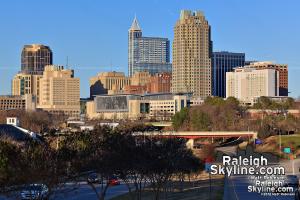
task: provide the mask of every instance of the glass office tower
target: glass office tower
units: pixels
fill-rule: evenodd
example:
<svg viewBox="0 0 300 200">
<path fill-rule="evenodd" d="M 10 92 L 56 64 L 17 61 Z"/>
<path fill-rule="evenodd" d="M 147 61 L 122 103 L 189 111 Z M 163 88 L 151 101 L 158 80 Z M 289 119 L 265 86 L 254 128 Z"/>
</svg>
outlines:
<svg viewBox="0 0 300 200">
<path fill-rule="evenodd" d="M 129 29 L 128 38 L 128 72 L 130 77 L 136 72 L 147 71 L 153 75 L 157 73 L 166 72 L 171 72 L 170 53 L 170 43 L 167 38 L 151 37 L 142 37 L 142 31 L 140 27 L 135 16 L 131 28 Z"/>
</svg>

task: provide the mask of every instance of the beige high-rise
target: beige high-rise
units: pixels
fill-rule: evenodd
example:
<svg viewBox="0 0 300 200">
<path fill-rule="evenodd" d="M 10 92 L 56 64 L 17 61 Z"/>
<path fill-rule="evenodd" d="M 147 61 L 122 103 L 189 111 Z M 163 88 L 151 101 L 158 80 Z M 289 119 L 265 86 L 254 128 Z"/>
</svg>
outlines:
<svg viewBox="0 0 300 200">
<path fill-rule="evenodd" d="M 71 117 L 79 117 L 80 111 L 80 82 L 79 78 L 74 78 L 74 71 L 72 70 L 65 69 L 61 66 L 49 65 L 45 67 L 42 78 L 40 78 L 40 102 L 38 108 L 42 109 L 55 114 L 64 114 Z"/>
<path fill-rule="evenodd" d="M 36 103 L 39 104 L 40 89 L 39 84 L 39 79 L 43 76 L 41 75 L 34 75 L 28 74 L 20 73 L 15 75 L 13 80 L 12 81 L 12 95 L 21 95 L 32 94 L 36 99 Z"/>
<path fill-rule="evenodd" d="M 176 93 L 181 92 L 192 92 L 194 96 L 199 96 L 204 98 L 211 95 L 212 85 L 211 55 L 212 50 L 212 46 L 210 30 L 210 26 L 204 15 L 201 11 L 196 11 L 194 12 L 186 10 L 182 10 L 180 14 L 180 19 L 176 23 L 174 30 L 173 53 L 172 78 L 172 92 Z"/>
</svg>

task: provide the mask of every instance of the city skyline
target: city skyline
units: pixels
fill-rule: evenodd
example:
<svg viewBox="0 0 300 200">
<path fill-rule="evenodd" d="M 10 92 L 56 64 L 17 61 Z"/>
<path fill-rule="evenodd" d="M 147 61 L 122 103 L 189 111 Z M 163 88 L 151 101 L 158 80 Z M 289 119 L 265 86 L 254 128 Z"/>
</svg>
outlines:
<svg viewBox="0 0 300 200">
<path fill-rule="evenodd" d="M 43 6 L 54 10 L 46 19 L 47 24 L 41 26 L 40 20 L 30 20 L 22 26 L 21 15 L 27 11 L 29 16 L 43 11 L 34 10 L 42 5 L 33 5 L 35 1 L 31 0 L 26 5 L 22 2 L 14 3 L 14 1 L 3 4 L 0 9 L 0 21 L 4 25 L 0 49 L 0 67 L 1 81 L 0 94 L 10 94 L 11 88 L 10 83 L 14 76 L 21 68 L 20 58 L 21 50 L 25 44 L 40 43 L 49 46 L 53 52 L 54 64 L 66 65 L 68 56 L 69 67 L 75 70 L 75 77 L 81 78 L 81 97 L 89 96 L 88 79 L 97 73 L 114 70 L 127 73 L 127 32 L 135 12 L 146 36 L 156 36 L 169 38 L 172 44 L 173 38 L 173 28 L 179 16 L 181 9 L 199 10 L 203 11 L 212 28 L 213 51 L 221 50 L 246 53 L 246 60 L 253 60 L 263 61 L 268 60 L 289 65 L 290 78 L 289 85 L 291 96 L 296 97 L 300 96 L 300 91 L 297 87 L 297 78 L 300 74 L 300 66 L 297 54 L 300 43 L 296 36 L 300 31 L 297 19 L 298 14 L 296 8 L 299 3 L 293 0 L 291 4 L 285 3 L 272 3 L 271 12 L 267 15 L 262 11 L 269 6 L 268 1 L 260 2 L 259 6 L 255 6 L 255 1 L 249 1 L 241 5 L 236 1 L 218 2 L 224 10 L 230 7 L 232 12 L 219 13 L 220 8 L 214 7 L 214 3 L 206 1 L 190 1 L 187 5 L 178 0 L 174 5 L 168 1 L 161 3 L 161 7 L 157 7 L 158 1 L 147 2 L 141 6 L 135 5 L 134 1 L 125 1 L 129 4 L 124 7 L 123 2 L 117 6 L 112 3 L 101 3 L 92 1 L 69 4 L 65 2 L 49 3 L 43 3 Z M 280 11 L 288 9 L 290 12 L 279 15 Z M 63 13 L 64 9 L 69 9 L 69 12 Z M 238 8 L 247 8 L 244 12 Z M 239 25 L 245 25 L 240 31 Z M 118 38 L 113 37 L 114 34 L 118 35 Z M 95 28 L 95 24 L 100 27 Z M 118 21 L 121 16 L 122 20 Z"/>
</svg>

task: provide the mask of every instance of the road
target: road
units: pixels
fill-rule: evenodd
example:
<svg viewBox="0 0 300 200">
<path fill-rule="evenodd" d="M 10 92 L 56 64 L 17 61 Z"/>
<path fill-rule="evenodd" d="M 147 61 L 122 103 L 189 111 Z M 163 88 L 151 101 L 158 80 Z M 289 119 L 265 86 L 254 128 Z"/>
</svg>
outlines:
<svg viewBox="0 0 300 200">
<path fill-rule="evenodd" d="M 65 188 L 58 191 L 53 195 L 51 196 L 50 200 L 62 200 L 60 199 L 69 200 L 87 200 L 85 199 L 92 200 L 97 200 L 95 192 L 92 189 L 88 184 L 84 183 L 81 184 L 76 186 L 69 184 Z M 114 197 L 124 194 L 128 192 L 128 189 L 126 185 L 122 184 L 121 185 L 110 187 L 107 191 L 105 200 L 108 200 Z M 15 197 L 10 198 L 6 198 L 2 196 L 0 196 L 0 200 L 8 200 L 19 199 Z M 99 184 L 96 188 L 100 189 Z"/>
<path fill-rule="evenodd" d="M 269 196 L 263 196 L 260 194 L 256 192 L 248 192 L 248 185 L 252 185 L 250 181 L 247 176 L 243 175 L 245 176 L 231 176 L 226 182 L 225 186 L 225 190 L 223 200 L 294 200 L 294 195 L 292 194 L 293 195 L 278 194 L 278 196 L 277 197 L 275 193 L 271 193 L 273 194 Z"/>
<path fill-rule="evenodd" d="M 235 175 L 237 176 L 232 176 L 226 179 L 225 184 L 225 191 L 223 200 L 266 200 L 294 200 L 294 195 L 279 194 L 278 196 L 274 195 L 268 196 L 263 196 L 260 194 L 256 192 L 248 192 L 248 187 L 249 185 L 253 185 L 251 181 L 247 175 Z M 285 169 L 285 173 L 288 174 L 294 174 L 298 176 L 299 179 L 300 175 L 299 171 L 300 165 L 300 158 L 295 160 L 282 161 L 277 165 L 279 166 L 283 166 Z"/>
<path fill-rule="evenodd" d="M 56 192 L 56 194 L 50 199 L 57 200 L 63 199 L 68 200 L 83 200 L 88 199 L 90 200 L 97 199 L 96 195 L 92 188 L 87 184 L 81 184 L 78 188 L 78 189 L 72 191 L 66 192 L 62 191 L 60 192 Z M 109 200 L 110 199 L 117 196 L 124 194 L 128 192 L 128 189 L 126 185 L 125 184 L 121 184 L 121 185 L 110 187 L 108 188 L 105 199 Z M 100 186 L 98 184 L 97 188 L 99 192 L 100 190 Z"/>
</svg>

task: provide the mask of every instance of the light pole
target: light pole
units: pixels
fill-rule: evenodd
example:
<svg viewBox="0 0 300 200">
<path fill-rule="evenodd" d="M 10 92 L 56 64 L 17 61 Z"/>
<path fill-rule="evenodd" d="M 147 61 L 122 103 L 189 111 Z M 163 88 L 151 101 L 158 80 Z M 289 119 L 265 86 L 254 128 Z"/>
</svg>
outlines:
<svg viewBox="0 0 300 200">
<path fill-rule="evenodd" d="M 295 159 L 293 157 L 292 162 L 292 167 L 293 175 L 295 175 L 295 162 L 294 161 Z M 293 156 L 294 156 L 294 155 L 293 154 Z"/>
<path fill-rule="evenodd" d="M 281 148 L 282 150 L 281 141 L 281 130 L 280 128 L 279 135 L 279 146 L 280 154 L 281 156 L 281 150 L 282 152 Z"/>
<path fill-rule="evenodd" d="M 281 154 L 282 143 L 281 136 L 281 127 L 280 129 L 279 136 L 279 140 L 280 154 Z M 285 109 L 283 112 L 285 118 L 285 122 L 287 118 L 287 112 Z"/>
</svg>

